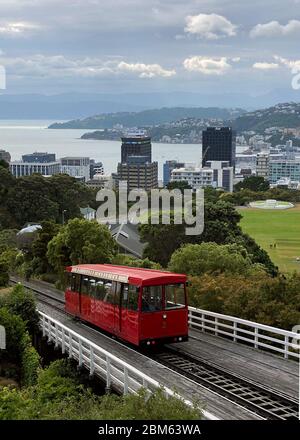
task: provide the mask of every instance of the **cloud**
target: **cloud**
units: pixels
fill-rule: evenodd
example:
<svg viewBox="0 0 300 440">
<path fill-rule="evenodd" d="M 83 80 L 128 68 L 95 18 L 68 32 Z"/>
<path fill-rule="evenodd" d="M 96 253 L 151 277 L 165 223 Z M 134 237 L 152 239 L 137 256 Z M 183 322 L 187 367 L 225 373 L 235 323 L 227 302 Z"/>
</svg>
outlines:
<svg viewBox="0 0 300 440">
<path fill-rule="evenodd" d="M 40 26 L 36 24 L 27 22 L 16 22 L 14 23 L 5 23 L 0 24 L 0 34 L 2 34 L 10 36 L 16 36 L 24 34 L 28 32 L 28 31 L 32 31 L 40 29 Z"/>
<path fill-rule="evenodd" d="M 183 65 L 186 70 L 190 72 L 198 72 L 207 75 L 222 75 L 228 72 L 231 68 L 231 64 L 228 63 L 228 57 L 212 58 L 201 56 L 194 56 L 184 60 Z"/>
<path fill-rule="evenodd" d="M 190 15 L 186 17 L 186 26 L 184 30 L 186 33 L 191 34 L 197 35 L 199 38 L 211 40 L 215 40 L 221 38 L 235 36 L 236 32 L 237 26 L 233 25 L 228 19 L 220 15 L 214 14 L 208 14 Z"/>
<path fill-rule="evenodd" d="M 177 74 L 175 70 L 168 70 L 164 69 L 158 64 L 154 64 L 132 63 L 127 63 L 123 61 L 118 64 L 118 70 L 126 72 L 137 73 L 140 78 L 166 77 L 171 77 Z"/>
<path fill-rule="evenodd" d="M 300 35 L 300 20 L 290 20 L 286 25 L 282 25 L 277 21 L 273 21 L 263 24 L 257 24 L 250 32 L 250 38 L 265 37 L 276 37 L 278 36 L 283 37 L 287 36 Z"/>
<path fill-rule="evenodd" d="M 284 66 L 292 70 L 293 73 L 298 73 L 300 70 L 300 59 L 296 60 L 290 60 L 280 56 L 276 55 L 274 55 L 274 59 L 279 63 Z"/>
<path fill-rule="evenodd" d="M 2 58 L 1 62 L 8 70 L 11 73 L 18 76 L 47 77 L 65 77 L 76 76 L 89 78 L 98 77 L 110 77 L 119 75 L 123 75 L 127 73 L 136 75 L 141 78 L 148 78 L 161 77 L 165 78 L 170 77 L 176 74 L 176 70 L 168 70 L 164 69 L 158 64 L 128 63 L 124 61 L 120 61 L 119 57 L 115 57 L 108 60 L 87 57 L 80 59 L 71 59 L 61 55 L 49 56 L 39 54 L 28 58 L 16 57 L 18 58 Z"/>
<path fill-rule="evenodd" d="M 255 69 L 262 70 L 266 70 L 266 71 L 270 70 L 274 70 L 279 68 L 279 64 L 277 63 L 259 62 L 255 62 L 252 67 Z"/>
</svg>

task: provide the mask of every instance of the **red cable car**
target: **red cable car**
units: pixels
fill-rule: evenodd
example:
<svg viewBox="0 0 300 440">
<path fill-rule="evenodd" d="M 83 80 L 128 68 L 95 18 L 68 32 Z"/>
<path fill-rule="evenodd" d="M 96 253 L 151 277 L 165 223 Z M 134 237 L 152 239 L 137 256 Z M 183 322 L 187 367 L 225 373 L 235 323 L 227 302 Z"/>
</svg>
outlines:
<svg viewBox="0 0 300 440">
<path fill-rule="evenodd" d="M 160 343 L 180 342 L 188 340 L 188 312 L 186 292 L 186 275 L 149 269 L 145 269 L 123 266 L 88 264 L 67 267 L 68 279 L 68 287 L 65 293 L 65 309 L 69 313 L 135 345 L 154 345 Z"/>
</svg>

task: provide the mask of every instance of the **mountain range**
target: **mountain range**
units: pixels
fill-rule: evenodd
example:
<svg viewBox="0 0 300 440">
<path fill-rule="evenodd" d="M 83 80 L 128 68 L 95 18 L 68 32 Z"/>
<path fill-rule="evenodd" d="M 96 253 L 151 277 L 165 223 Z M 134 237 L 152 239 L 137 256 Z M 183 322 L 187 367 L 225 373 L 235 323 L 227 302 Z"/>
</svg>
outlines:
<svg viewBox="0 0 300 440">
<path fill-rule="evenodd" d="M 223 108 L 242 108 L 249 111 L 272 106 L 279 102 L 297 100 L 300 96 L 300 92 L 289 88 L 282 90 L 273 90 L 257 96 L 250 96 L 245 93 L 207 93 L 175 91 L 170 92 L 136 93 L 123 93 L 117 94 L 107 93 L 81 93 L 77 92 L 52 95 L 34 94 L 23 94 L 13 95 L 5 91 L 0 95 L 0 119 L 51 119 L 55 121 L 86 118 L 91 115 L 121 112 L 137 112 L 149 109 L 167 107 L 185 107 L 190 108 L 195 107 L 210 108 L 214 107 Z"/>
</svg>

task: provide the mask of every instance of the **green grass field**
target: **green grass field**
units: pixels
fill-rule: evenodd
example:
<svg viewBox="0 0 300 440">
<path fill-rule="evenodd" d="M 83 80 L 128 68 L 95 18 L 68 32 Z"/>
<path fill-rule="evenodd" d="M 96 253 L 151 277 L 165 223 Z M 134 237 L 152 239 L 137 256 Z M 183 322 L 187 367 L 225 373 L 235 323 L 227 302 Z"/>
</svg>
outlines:
<svg viewBox="0 0 300 440">
<path fill-rule="evenodd" d="M 250 208 L 240 209 L 239 211 L 243 217 L 241 224 L 243 231 L 247 233 L 255 239 L 258 244 L 268 252 L 273 262 L 278 265 L 281 271 L 286 272 L 297 270 L 300 271 L 300 261 L 296 262 L 296 258 L 300 256 L 300 204 L 293 208 L 279 211 Z"/>
</svg>

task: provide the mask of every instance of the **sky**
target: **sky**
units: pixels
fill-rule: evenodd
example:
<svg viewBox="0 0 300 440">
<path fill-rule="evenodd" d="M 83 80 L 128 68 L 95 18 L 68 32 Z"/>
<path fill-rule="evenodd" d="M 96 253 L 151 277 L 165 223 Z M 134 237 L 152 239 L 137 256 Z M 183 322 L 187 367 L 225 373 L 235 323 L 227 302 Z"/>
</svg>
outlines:
<svg viewBox="0 0 300 440">
<path fill-rule="evenodd" d="M 292 80 L 300 69 L 300 0 L 253 0 L 249 1 L 233 0 L 0 0 L 0 88 L 1 84 L 1 72 L 6 72 L 6 94 L 35 93 L 52 94 L 70 92 L 124 93 L 133 92 L 155 92 L 240 93 L 256 96 L 278 89 L 292 90 Z M 295 89 L 295 100 L 299 100 L 300 90 Z"/>
</svg>

